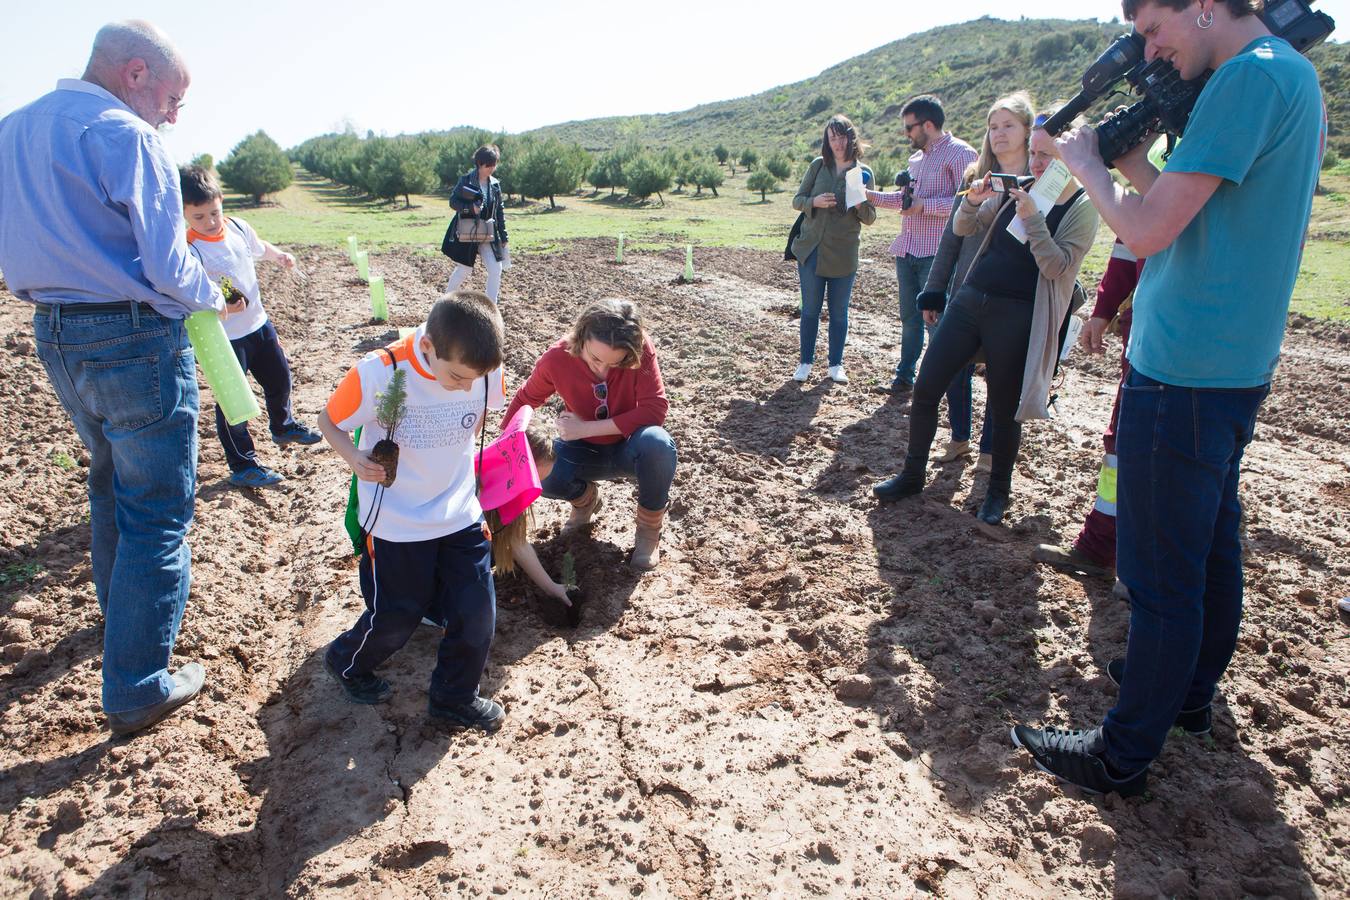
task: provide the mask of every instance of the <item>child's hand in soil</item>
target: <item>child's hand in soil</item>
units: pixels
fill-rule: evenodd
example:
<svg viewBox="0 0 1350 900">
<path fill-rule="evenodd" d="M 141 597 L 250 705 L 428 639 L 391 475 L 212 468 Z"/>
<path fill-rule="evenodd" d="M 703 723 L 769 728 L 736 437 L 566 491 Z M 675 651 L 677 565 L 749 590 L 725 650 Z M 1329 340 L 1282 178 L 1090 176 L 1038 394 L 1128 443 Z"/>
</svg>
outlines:
<svg viewBox="0 0 1350 900">
<path fill-rule="evenodd" d="M 565 605 L 570 607 L 572 603 L 571 599 L 568 595 L 567 589 L 564 585 L 554 582 L 548 590 L 549 595 L 555 599 L 559 600 Z"/>
<path fill-rule="evenodd" d="M 384 466 L 372 460 L 369 455 L 358 451 L 352 456 L 346 458 L 347 463 L 359 480 L 369 482 L 380 482 L 386 479 L 387 474 Z"/>
</svg>

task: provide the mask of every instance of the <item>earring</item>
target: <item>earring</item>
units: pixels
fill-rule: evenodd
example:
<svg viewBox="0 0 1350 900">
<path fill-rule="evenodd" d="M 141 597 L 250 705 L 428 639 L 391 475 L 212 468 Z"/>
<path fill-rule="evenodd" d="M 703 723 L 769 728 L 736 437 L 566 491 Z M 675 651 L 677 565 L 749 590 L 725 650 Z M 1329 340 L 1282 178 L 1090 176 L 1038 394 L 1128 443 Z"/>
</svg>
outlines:
<svg viewBox="0 0 1350 900">
<path fill-rule="evenodd" d="M 1212 10 L 1200 13 L 1196 20 L 1197 27 L 1203 30 L 1207 30 L 1213 25 L 1214 15 Z"/>
</svg>

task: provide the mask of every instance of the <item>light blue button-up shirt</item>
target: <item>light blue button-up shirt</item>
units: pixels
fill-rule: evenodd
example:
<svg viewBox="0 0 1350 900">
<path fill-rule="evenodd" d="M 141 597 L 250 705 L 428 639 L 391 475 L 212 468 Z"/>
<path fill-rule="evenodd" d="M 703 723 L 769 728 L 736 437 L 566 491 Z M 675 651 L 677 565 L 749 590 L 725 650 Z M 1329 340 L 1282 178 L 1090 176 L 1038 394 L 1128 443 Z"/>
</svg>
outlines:
<svg viewBox="0 0 1350 900">
<path fill-rule="evenodd" d="M 68 304 L 138 300 L 169 317 L 180 318 L 201 309 L 222 309 L 224 300 L 186 244 L 179 175 L 155 129 L 105 89 L 80 79 L 61 79 L 56 90 L 0 120 L 0 266 L 10 291 L 29 302 Z"/>
</svg>

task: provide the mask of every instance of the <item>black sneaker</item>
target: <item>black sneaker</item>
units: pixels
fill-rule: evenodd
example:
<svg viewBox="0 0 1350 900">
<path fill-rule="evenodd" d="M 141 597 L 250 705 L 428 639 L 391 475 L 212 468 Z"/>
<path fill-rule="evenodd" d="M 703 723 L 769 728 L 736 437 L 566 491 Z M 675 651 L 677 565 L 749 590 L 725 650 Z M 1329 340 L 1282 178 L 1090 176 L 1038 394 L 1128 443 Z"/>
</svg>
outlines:
<svg viewBox="0 0 1350 900">
<path fill-rule="evenodd" d="M 1201 709 L 1180 711 L 1174 721 L 1174 726 L 1181 728 L 1189 734 L 1198 737 L 1210 734 L 1212 730 L 1211 707 L 1207 705 Z M 1106 666 L 1106 675 L 1117 688 L 1122 684 L 1125 668 L 1125 660 L 1117 658 L 1109 661 Z"/>
<path fill-rule="evenodd" d="M 896 396 L 904 396 L 912 393 L 913 387 L 913 383 L 898 376 L 890 383 L 887 393 Z"/>
<path fill-rule="evenodd" d="M 353 675 L 345 677 L 336 669 L 325 655 L 324 667 L 342 688 L 350 702 L 369 705 L 379 704 L 387 701 L 392 693 L 391 685 L 385 680 L 371 673 Z"/>
<path fill-rule="evenodd" d="M 430 718 L 446 722 L 455 726 L 466 728 L 476 728 L 488 733 L 496 732 L 503 725 L 506 713 L 503 707 L 490 699 L 477 696 L 472 702 L 464 704 L 444 705 L 439 703 L 434 699 L 429 699 L 428 714 Z"/>
<path fill-rule="evenodd" d="M 315 444 L 323 440 L 322 434 L 295 421 L 281 433 L 272 435 L 272 439 L 277 445 L 282 446 L 294 442 L 304 445 L 310 445 Z"/>
<path fill-rule="evenodd" d="M 1112 775 L 1104 756 L 1104 743 L 1100 727 L 1089 730 L 1074 730 L 1054 728 L 1037 729 L 1017 724 L 1010 730 L 1013 744 L 1030 752 L 1037 767 L 1041 770 L 1091 793 L 1102 794 L 1114 792 L 1123 797 L 1141 796 L 1145 791 L 1147 782 L 1147 768 L 1131 776 Z"/>
</svg>

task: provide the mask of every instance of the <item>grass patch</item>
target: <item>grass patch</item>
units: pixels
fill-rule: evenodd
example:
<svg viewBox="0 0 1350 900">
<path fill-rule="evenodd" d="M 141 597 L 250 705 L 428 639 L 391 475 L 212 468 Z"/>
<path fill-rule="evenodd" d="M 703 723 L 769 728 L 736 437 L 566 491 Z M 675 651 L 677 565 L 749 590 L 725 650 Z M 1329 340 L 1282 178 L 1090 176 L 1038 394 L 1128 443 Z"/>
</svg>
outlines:
<svg viewBox="0 0 1350 900">
<path fill-rule="evenodd" d="M 73 470 L 76 466 L 76 461 L 70 454 L 63 451 L 53 451 L 50 456 L 51 461 L 59 468 L 66 471 Z"/>
<path fill-rule="evenodd" d="M 787 185 L 763 204 L 756 193 L 745 189 L 746 172 L 740 171 L 719 189 L 719 195 L 667 192 L 664 205 L 654 199 L 646 203 L 587 189 L 557 198 L 561 208 L 551 209 L 546 202 L 508 207 L 507 222 L 513 248 L 523 252 L 549 253 L 571 238 L 625 238 L 626 251 L 658 251 L 687 244 L 781 250 L 796 214 L 790 203 L 796 185 Z M 401 203 L 374 200 L 301 170 L 294 184 L 274 197 L 270 204 L 254 208 L 238 195 L 227 195 L 226 208 L 249 220 L 265 239 L 284 246 L 309 245 L 344 246 L 348 234 L 355 234 L 363 247 L 382 249 L 401 246 L 421 253 L 436 254 L 452 214 L 443 195 L 414 195 L 411 210 Z M 1322 193 L 1315 197 L 1303 263 L 1291 306 L 1294 311 L 1320 319 L 1350 322 L 1350 184 L 1350 160 L 1321 173 Z M 1090 285 L 1105 271 L 1114 237 L 1104 226 L 1083 263 L 1083 280 Z M 900 217 L 883 210 L 865 234 L 889 240 L 900 228 Z"/>
<path fill-rule="evenodd" d="M 1301 266 L 1291 302 L 1291 310 L 1311 317 L 1339 322 L 1350 322 L 1350 242 L 1310 241 L 1305 248 Z"/>
<path fill-rule="evenodd" d="M 38 562 L 13 563 L 0 570 L 0 589 L 11 590 L 31 582 L 37 577 L 41 570 L 41 566 Z"/>
</svg>

